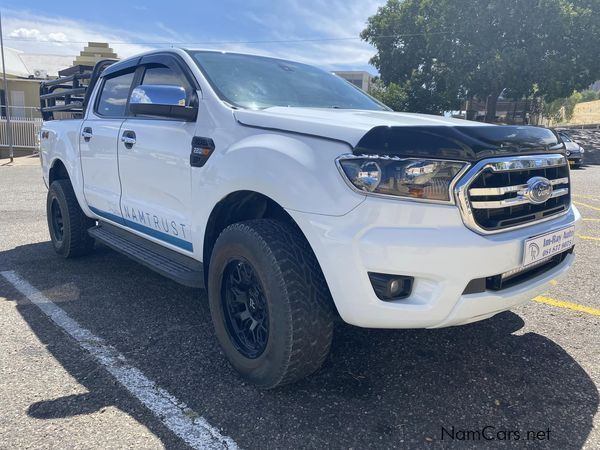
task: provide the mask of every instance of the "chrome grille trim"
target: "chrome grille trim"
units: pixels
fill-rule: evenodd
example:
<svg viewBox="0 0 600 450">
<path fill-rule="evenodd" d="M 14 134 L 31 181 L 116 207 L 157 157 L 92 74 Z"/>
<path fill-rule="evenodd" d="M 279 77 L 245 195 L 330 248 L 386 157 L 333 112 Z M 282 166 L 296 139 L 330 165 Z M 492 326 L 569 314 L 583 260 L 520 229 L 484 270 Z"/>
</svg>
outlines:
<svg viewBox="0 0 600 450">
<path fill-rule="evenodd" d="M 520 196 L 512 198 L 503 200 L 493 201 L 471 201 L 471 205 L 473 209 L 494 209 L 507 207 L 530 203 L 528 199 Z M 568 188 L 556 189 L 552 194 L 551 198 L 562 196 L 568 194 L 569 190 Z"/>
<path fill-rule="evenodd" d="M 464 174 L 456 184 L 454 190 L 455 199 L 460 211 L 463 221 L 468 228 L 482 235 L 496 234 L 525 227 L 555 219 L 568 213 L 570 201 L 565 210 L 543 218 L 496 229 L 487 229 L 479 225 L 475 217 L 475 211 L 493 210 L 526 204 L 530 202 L 519 197 L 519 191 L 527 187 L 523 184 L 504 186 L 477 188 L 470 188 L 471 184 L 485 171 L 500 172 L 527 171 L 539 169 L 568 167 L 567 157 L 560 154 L 551 154 L 549 155 L 534 155 L 499 158 L 493 158 L 480 161 Z M 569 177 L 562 177 L 550 180 L 553 186 L 559 186 L 554 192 L 552 198 L 560 197 L 569 194 Z M 517 193 L 517 197 L 509 199 L 473 201 L 470 197 L 487 196 L 501 196 L 511 193 Z M 504 204 L 500 202 L 512 200 Z"/>
<path fill-rule="evenodd" d="M 487 160 L 486 166 L 495 172 L 504 172 L 520 170 L 528 170 L 549 167 L 553 167 L 566 165 L 566 159 L 564 156 L 557 154 L 551 155 L 538 155 L 514 157 L 505 159 L 501 158 L 496 158 Z"/>
<path fill-rule="evenodd" d="M 494 188 L 473 188 L 469 189 L 469 196 L 484 196 L 503 195 L 507 193 L 516 192 L 523 190 L 527 188 L 527 184 L 523 184 L 519 185 Z M 566 177 L 562 178 L 549 180 L 552 185 L 565 184 L 569 183 L 569 179 Z"/>
</svg>

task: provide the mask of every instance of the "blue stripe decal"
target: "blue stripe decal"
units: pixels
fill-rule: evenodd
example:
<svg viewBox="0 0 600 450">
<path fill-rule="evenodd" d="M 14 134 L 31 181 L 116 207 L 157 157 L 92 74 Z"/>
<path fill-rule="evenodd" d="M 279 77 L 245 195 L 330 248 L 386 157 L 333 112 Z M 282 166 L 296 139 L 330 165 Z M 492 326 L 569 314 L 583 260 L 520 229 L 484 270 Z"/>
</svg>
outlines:
<svg viewBox="0 0 600 450">
<path fill-rule="evenodd" d="M 143 225 L 121 217 L 108 212 L 103 211 L 89 205 L 90 210 L 99 216 L 105 218 L 114 222 L 122 224 L 130 228 L 155 238 L 173 245 L 188 251 L 193 251 L 193 247 L 192 243 Z"/>
<path fill-rule="evenodd" d="M 120 224 L 125 225 L 123 218 L 121 217 L 108 212 L 102 211 L 94 207 L 88 205 L 91 211 L 100 216 Z"/>
</svg>

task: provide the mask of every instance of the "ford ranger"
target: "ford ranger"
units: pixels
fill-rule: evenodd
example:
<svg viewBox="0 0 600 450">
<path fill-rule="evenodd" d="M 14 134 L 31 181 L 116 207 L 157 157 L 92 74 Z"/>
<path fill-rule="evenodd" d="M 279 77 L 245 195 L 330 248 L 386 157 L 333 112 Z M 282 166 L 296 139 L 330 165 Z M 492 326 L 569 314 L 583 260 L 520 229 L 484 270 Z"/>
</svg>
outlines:
<svg viewBox="0 0 600 450">
<path fill-rule="evenodd" d="M 266 389 L 293 382 L 318 370 L 329 353 L 336 316 L 355 326 L 379 328 L 432 328 L 454 326 L 485 319 L 534 298 L 574 263 L 574 227 L 580 215 L 571 202 L 570 174 L 563 143 L 549 129 L 521 126 L 499 126 L 426 115 L 395 112 L 344 80 L 316 67 L 280 59 L 227 52 L 174 49 L 153 51 L 119 61 L 100 61 L 92 73 L 79 71 L 42 85 L 41 102 L 45 120 L 40 134 L 43 177 L 48 187 L 47 214 L 51 241 L 57 253 L 67 259 L 91 252 L 97 241 L 184 285 L 206 289 L 216 336 L 230 364 L 249 382 Z"/>
</svg>

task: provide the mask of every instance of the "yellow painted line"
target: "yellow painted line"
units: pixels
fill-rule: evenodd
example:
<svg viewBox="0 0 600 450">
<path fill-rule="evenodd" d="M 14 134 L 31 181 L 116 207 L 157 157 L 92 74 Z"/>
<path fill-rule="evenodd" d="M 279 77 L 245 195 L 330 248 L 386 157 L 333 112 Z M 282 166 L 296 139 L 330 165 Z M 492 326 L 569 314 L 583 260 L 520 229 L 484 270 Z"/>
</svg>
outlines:
<svg viewBox="0 0 600 450">
<path fill-rule="evenodd" d="M 583 221 L 600 221 L 600 218 L 583 218 Z"/>
<path fill-rule="evenodd" d="M 590 205 L 583 203 L 575 201 L 573 201 L 573 203 L 579 206 L 587 207 L 588 208 L 598 211 L 600 211 L 600 208 L 595 206 Z"/>
<path fill-rule="evenodd" d="M 568 309 L 579 312 L 583 312 L 592 315 L 596 316 L 600 316 L 600 309 L 586 306 L 564 301 L 559 300 L 543 296 L 534 297 L 534 301 L 556 307 Z"/>
<path fill-rule="evenodd" d="M 600 241 L 600 238 L 598 237 L 589 236 L 581 235 L 578 234 L 577 237 L 581 238 L 580 239 L 596 241 Z"/>
<path fill-rule="evenodd" d="M 573 195 L 574 198 L 581 198 L 588 199 L 596 201 L 600 201 L 599 197 L 587 195 L 583 195 L 577 194 L 579 195 Z"/>
<path fill-rule="evenodd" d="M 553 280 L 550 281 L 550 284 L 554 286 L 556 286 L 558 283 L 558 281 L 553 279 Z"/>
</svg>

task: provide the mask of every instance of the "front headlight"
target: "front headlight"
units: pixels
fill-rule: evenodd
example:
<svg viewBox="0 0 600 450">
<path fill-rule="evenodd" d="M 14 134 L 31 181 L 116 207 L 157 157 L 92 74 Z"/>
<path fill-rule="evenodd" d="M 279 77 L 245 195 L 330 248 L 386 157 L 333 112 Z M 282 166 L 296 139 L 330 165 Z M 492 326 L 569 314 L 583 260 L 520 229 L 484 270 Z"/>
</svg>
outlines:
<svg viewBox="0 0 600 450">
<path fill-rule="evenodd" d="M 415 199 L 451 202 L 450 189 L 455 178 L 466 167 L 468 163 L 452 161 L 378 156 L 365 156 L 343 155 L 337 160 L 342 172 L 348 180 L 356 189 L 368 194 L 381 194 Z"/>
</svg>

